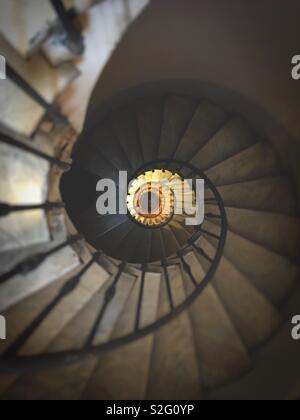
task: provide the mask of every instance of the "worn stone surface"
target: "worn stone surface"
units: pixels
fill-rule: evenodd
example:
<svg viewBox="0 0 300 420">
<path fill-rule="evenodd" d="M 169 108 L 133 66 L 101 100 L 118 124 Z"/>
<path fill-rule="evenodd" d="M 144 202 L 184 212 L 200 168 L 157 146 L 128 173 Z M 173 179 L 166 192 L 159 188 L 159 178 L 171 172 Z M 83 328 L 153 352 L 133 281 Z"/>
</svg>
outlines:
<svg viewBox="0 0 300 420">
<path fill-rule="evenodd" d="M 232 320 L 244 341 L 249 348 L 253 348 L 268 339 L 279 327 L 282 320 L 279 312 L 263 294 L 241 273 L 226 258 L 222 258 L 220 265 L 212 281 L 212 283 Z M 213 256 L 215 253 L 215 248 L 203 237 L 197 242 L 208 255 Z M 205 270 L 209 270 L 210 266 L 207 260 L 199 256 L 200 261 Z"/>
<path fill-rule="evenodd" d="M 249 281 L 250 281 L 269 298 L 271 302 L 278 303 L 285 299 L 297 284 L 299 277 L 299 267 L 287 259 L 273 252 L 258 244 L 252 242 L 228 230 L 226 244 L 224 254 L 229 261 L 233 263 L 235 267 L 245 275 Z M 211 223 L 207 223 L 207 230 L 214 234 L 219 234 L 219 227 Z M 209 241 L 215 245 L 217 241 L 206 235 L 204 235 Z"/>
<path fill-rule="evenodd" d="M 230 230 L 235 233 L 278 254 L 296 261 L 298 260 L 300 251 L 300 218 L 268 212 L 243 209 L 238 209 L 231 207 L 226 207 L 226 211 Z M 206 213 L 215 212 L 215 206 L 206 205 Z"/>
<path fill-rule="evenodd" d="M 198 362 L 204 386 L 208 388 L 213 388 L 237 379 L 247 372 L 251 366 L 251 362 L 247 350 L 230 319 L 223 305 L 212 286 L 208 286 L 198 299 L 192 306 L 190 310 L 191 318 L 194 331 L 197 351 Z"/>
<path fill-rule="evenodd" d="M 192 159 L 191 163 L 201 170 L 204 171 L 235 155 L 256 143 L 258 140 L 245 121 L 239 118 L 235 118 L 230 121 L 213 136 L 210 140 Z"/>
<path fill-rule="evenodd" d="M 129 345 L 106 354 L 102 355 L 98 362 L 97 366 L 82 397 L 84 399 L 111 399 L 140 400 L 144 398 L 149 374 L 151 356 L 153 347 L 153 335 L 150 335 L 140 340 L 136 341 Z M 145 279 L 145 285 L 140 327 L 146 326 L 155 321 L 157 314 L 158 297 L 160 281 L 160 275 L 148 273 Z M 132 332 L 135 326 L 136 310 L 140 290 L 141 278 L 135 285 L 125 306 L 121 313 L 113 334 L 113 338 L 122 336 Z"/>
<path fill-rule="evenodd" d="M 261 180 L 238 183 L 219 187 L 218 190 L 224 202 L 225 206 L 244 209 L 274 212 L 291 216 L 297 216 L 297 206 L 296 195 L 290 180 L 286 177 L 278 177 L 266 178 Z M 206 195 L 206 198 L 210 198 L 214 195 L 211 193 Z"/>
<path fill-rule="evenodd" d="M 232 157 L 218 164 L 207 171 L 206 174 L 216 186 L 228 185 L 243 182 L 275 176 L 281 173 L 279 162 L 272 148 L 266 142 L 261 142 L 254 145 Z"/>
<path fill-rule="evenodd" d="M 202 391 L 201 386 L 201 380 L 199 374 L 194 335 L 189 317 L 187 311 L 158 331 L 155 335 L 155 339 L 148 384 L 146 398 L 150 399 L 163 400 L 190 399 L 200 399 Z M 180 271 L 176 274 L 178 286 L 172 289 L 174 303 L 181 302 L 185 295 L 185 291 Z M 164 280 L 161 289 L 159 309 L 159 316 L 164 315 L 169 310 L 167 292 Z M 168 272 L 172 274 L 171 281 L 175 279 L 175 268 Z M 178 283 L 180 278 L 181 284 Z"/>
</svg>

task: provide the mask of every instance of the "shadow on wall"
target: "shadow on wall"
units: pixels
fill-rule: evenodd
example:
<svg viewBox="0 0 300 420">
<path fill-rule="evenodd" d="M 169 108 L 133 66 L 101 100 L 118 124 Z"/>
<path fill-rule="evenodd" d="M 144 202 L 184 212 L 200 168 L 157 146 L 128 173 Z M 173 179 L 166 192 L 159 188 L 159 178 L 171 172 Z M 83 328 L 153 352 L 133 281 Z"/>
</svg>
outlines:
<svg viewBox="0 0 300 420">
<path fill-rule="evenodd" d="M 90 113 L 118 92 L 152 81 L 167 80 L 185 80 L 204 81 L 236 93 L 261 110 L 271 118 L 267 119 L 259 117 L 257 111 L 251 113 L 251 107 L 239 101 L 234 104 L 238 111 L 255 123 L 256 128 L 273 143 L 287 168 L 291 168 L 300 182 L 300 171 L 298 167 L 300 136 L 300 81 L 294 81 L 291 76 L 291 60 L 300 48 L 298 41 L 298 17 L 300 13 L 300 1 L 292 0 L 284 3 L 280 0 L 252 0 L 231 0 L 231 2 L 221 2 L 217 0 L 164 0 L 153 0 L 125 35 L 103 72 L 94 91 L 90 102 L 87 125 Z M 228 105 L 232 107 L 231 96 L 227 98 Z M 278 125 L 283 129 L 278 131 Z"/>
</svg>

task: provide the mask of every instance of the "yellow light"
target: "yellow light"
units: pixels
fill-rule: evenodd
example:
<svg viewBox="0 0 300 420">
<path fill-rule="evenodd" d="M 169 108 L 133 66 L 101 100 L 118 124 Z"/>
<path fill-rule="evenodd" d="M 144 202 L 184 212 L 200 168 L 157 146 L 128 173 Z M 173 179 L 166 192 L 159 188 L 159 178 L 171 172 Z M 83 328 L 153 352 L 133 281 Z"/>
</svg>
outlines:
<svg viewBox="0 0 300 420">
<path fill-rule="evenodd" d="M 183 189 L 184 181 L 179 175 L 166 170 L 158 170 L 148 171 L 137 178 L 132 182 L 128 193 L 127 204 L 130 215 L 140 224 L 149 227 L 158 227 L 167 223 L 174 216 L 176 201 L 178 202 L 177 192 L 181 189 L 184 193 L 180 200 L 184 199 L 187 195 L 191 196 L 192 190 L 187 191 Z M 193 200 L 193 195 L 191 199 Z"/>
</svg>

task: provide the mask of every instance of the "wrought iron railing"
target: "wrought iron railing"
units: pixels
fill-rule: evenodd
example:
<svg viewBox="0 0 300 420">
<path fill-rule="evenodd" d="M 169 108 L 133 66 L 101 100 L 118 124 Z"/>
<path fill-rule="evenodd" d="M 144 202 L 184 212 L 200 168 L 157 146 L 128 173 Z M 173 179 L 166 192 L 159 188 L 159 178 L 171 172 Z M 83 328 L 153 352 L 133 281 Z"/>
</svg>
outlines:
<svg viewBox="0 0 300 420">
<path fill-rule="evenodd" d="M 6 60 L 6 76 L 45 110 L 47 114 L 56 124 L 69 125 L 68 119 L 62 114 L 56 106 L 50 103 L 35 89 L 32 86 L 9 62 L 9 60 Z M 58 17 L 58 18 L 61 23 L 66 34 L 66 39 L 65 43 L 67 48 L 74 54 L 79 56 L 84 53 L 84 39 L 82 35 L 73 24 L 71 13 L 67 11 L 62 0 L 49 0 Z"/>
<path fill-rule="evenodd" d="M 74 276 L 66 282 L 57 295 L 25 329 L 0 358 L 0 373 L 18 373 L 66 365 L 83 359 L 92 355 L 97 355 L 129 343 L 156 331 L 188 308 L 203 291 L 212 279 L 217 269 L 223 254 L 226 239 L 227 227 L 227 220 L 224 205 L 218 191 L 207 177 L 195 168 L 185 162 L 161 160 L 163 161 L 152 162 L 140 169 L 139 173 L 150 167 L 165 167 L 169 164 L 173 165 L 190 167 L 200 177 L 205 180 L 207 186 L 213 194 L 216 207 L 216 214 L 206 213 L 203 224 L 195 229 L 193 234 L 176 254 L 171 256 L 163 255 L 160 263 L 162 279 L 165 283 L 169 308 L 168 313 L 156 319 L 150 325 L 142 326 L 141 317 L 145 296 L 145 284 L 147 271 L 151 271 L 150 265 L 146 263 L 141 266 L 141 280 L 136 307 L 132 308 L 135 313 L 135 321 L 131 332 L 123 336 L 112 338 L 108 341 L 99 345 L 94 345 L 94 339 L 108 308 L 115 298 L 117 290 L 122 280 L 122 276 L 130 265 L 127 261 L 122 261 L 118 267 L 111 284 L 105 293 L 104 299 L 99 308 L 99 312 L 93 323 L 89 328 L 89 333 L 82 349 L 71 349 L 59 352 L 22 356 L 18 354 L 30 338 L 63 299 L 74 291 L 80 284 L 84 275 L 93 264 L 100 263 L 100 258 L 107 257 L 100 251 L 96 252 L 88 263 Z M 35 269 L 51 255 L 62 250 L 65 246 L 72 245 L 83 238 L 80 236 L 72 236 L 64 243 L 45 253 L 36 255 L 20 263 L 8 273 L 1 276 L 1 283 L 8 282 L 13 275 L 24 274 Z M 173 297 L 172 281 L 168 268 L 174 265 L 182 269 L 190 280 L 193 290 L 180 304 L 176 304 Z M 210 266 L 202 279 L 196 278 L 186 256 L 191 250 L 208 261 Z M 196 241 L 204 234 L 208 235 L 217 240 L 216 252 L 214 257 L 208 256 Z M 205 227 L 205 222 L 213 218 L 218 220 L 220 227 L 220 235 L 213 234 Z M 29 208 L 21 205 L 19 209 L 12 206 L 0 205 L 0 212 L 4 215 L 11 211 Z M 48 211 L 62 203 L 47 204 L 38 206 Z"/>
<path fill-rule="evenodd" d="M 45 110 L 48 116 L 56 123 L 64 125 L 68 125 L 69 123 L 67 118 L 61 114 L 59 110 L 52 104 L 46 101 L 41 94 L 34 89 L 13 67 L 7 62 L 6 69 L 6 73 L 8 78 L 14 83 L 30 97 Z"/>
<path fill-rule="evenodd" d="M 31 146 L 29 140 L 22 141 L 16 138 L 14 138 L 12 134 L 8 135 L 7 133 L 1 132 L 1 137 L 0 141 L 5 144 L 9 146 L 14 147 L 23 151 L 31 154 L 46 161 L 64 171 L 70 170 L 70 163 L 61 160 L 51 156 Z"/>
<path fill-rule="evenodd" d="M 98 355 L 104 352 L 109 351 L 152 333 L 168 323 L 191 305 L 203 291 L 212 279 L 218 267 L 223 254 L 226 239 L 227 227 L 227 219 L 223 202 L 217 189 L 203 173 L 190 164 L 175 160 L 164 159 L 148 163 L 138 170 L 134 177 L 136 177 L 148 169 L 163 168 L 172 170 L 180 174 L 183 169 L 194 177 L 202 178 L 214 196 L 206 201 L 215 204 L 216 212 L 205 214 L 204 222 L 200 227 L 196 227 L 188 239 L 174 255 L 167 255 L 162 238 L 162 253 L 159 265 L 161 272 L 161 279 L 165 284 L 169 309 L 166 314 L 159 316 L 149 325 L 144 326 L 141 319 L 145 297 L 146 274 L 152 270 L 149 260 L 140 267 L 141 278 L 136 306 L 132 308 L 134 312 L 134 324 L 131 331 L 122 336 L 112 338 L 106 342 L 98 345 L 94 343 L 96 334 L 108 309 L 114 300 L 123 275 L 131 266 L 130 261 L 121 261 L 117 267 L 117 271 L 111 279 L 111 283 L 105 293 L 95 320 L 89 328 L 89 333 L 81 349 L 71 349 L 63 351 L 23 356 L 20 352 L 28 341 L 54 309 L 82 283 L 83 277 L 94 264 L 100 264 L 100 258 L 107 258 L 100 249 L 91 256 L 90 261 L 81 268 L 78 273 L 70 278 L 52 300 L 9 346 L 0 358 L 0 373 L 19 373 L 67 365 L 93 355 Z M 25 275 L 36 269 L 51 256 L 83 239 L 76 235 L 69 238 L 63 243 L 46 252 L 39 253 L 24 260 L 8 271 L 0 276 L 0 285 L 8 282 L 16 275 Z M 8 64 L 7 69 L 7 76 L 30 96 L 35 101 L 44 108 L 48 115 L 57 123 L 68 124 L 68 120 L 51 104 L 46 101 L 33 87 Z M 0 142 L 45 160 L 63 171 L 69 170 L 72 164 L 48 155 L 37 149 L 30 146 L 30 142 L 23 141 L 3 133 L 0 137 Z M 181 303 L 177 304 L 174 299 L 172 281 L 169 272 L 169 268 L 174 266 L 180 268 L 191 282 L 192 290 Z M 0 202 L 0 216 L 5 217 L 14 212 L 19 212 L 36 209 L 50 211 L 63 208 L 65 204 L 47 202 L 42 204 L 22 205 L 14 205 Z M 76 45 L 82 48 L 81 38 L 72 25 L 61 1 L 50 0 L 54 7 L 69 37 L 70 45 Z M 205 258 L 209 264 L 209 268 L 202 279 L 196 278 L 191 266 L 187 259 L 187 255 L 191 250 L 200 256 Z M 209 235 L 217 241 L 215 256 L 208 256 L 197 242 L 202 235 Z M 205 223 L 212 220 L 217 220 L 220 227 L 220 236 L 210 232 Z"/>
</svg>

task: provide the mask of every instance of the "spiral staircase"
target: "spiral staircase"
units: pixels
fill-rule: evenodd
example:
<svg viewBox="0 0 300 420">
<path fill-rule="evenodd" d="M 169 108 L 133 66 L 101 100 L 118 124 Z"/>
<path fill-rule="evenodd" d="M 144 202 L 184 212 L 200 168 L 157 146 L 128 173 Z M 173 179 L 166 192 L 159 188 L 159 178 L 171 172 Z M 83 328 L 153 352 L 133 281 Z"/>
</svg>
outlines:
<svg viewBox="0 0 300 420">
<path fill-rule="evenodd" d="M 95 110 L 79 137 L 57 110 L 43 105 L 56 124 L 48 135 L 38 129 L 33 142 L 1 126 L 1 221 L 0 312 L 7 318 L 8 339 L 0 342 L 0 391 L 2 399 L 196 399 L 205 399 L 216 389 L 238 381 L 254 369 L 255 352 L 271 340 L 286 320 L 282 305 L 299 284 L 300 222 L 297 213 L 297 199 L 293 181 L 285 171 L 274 149 L 266 139 L 262 139 L 244 118 L 203 97 L 164 92 L 163 94 L 134 97 L 104 113 Z M 205 216 L 201 226 L 190 226 L 185 222 L 189 215 L 173 215 L 164 223 L 149 227 L 133 218 L 131 213 L 101 216 L 96 212 L 97 184 L 100 179 L 114 179 L 120 197 L 128 194 L 119 183 L 119 171 L 126 171 L 130 180 L 138 180 L 146 176 L 156 182 L 166 173 L 184 179 L 205 180 Z M 52 154 L 45 146 L 45 136 L 57 145 Z M 32 193 L 26 197 L 26 188 Z"/>
</svg>

